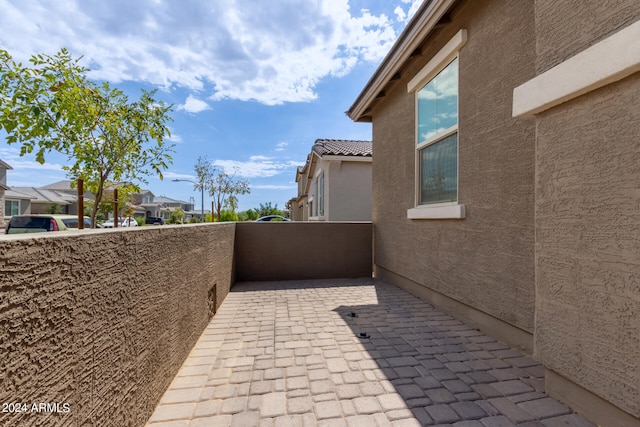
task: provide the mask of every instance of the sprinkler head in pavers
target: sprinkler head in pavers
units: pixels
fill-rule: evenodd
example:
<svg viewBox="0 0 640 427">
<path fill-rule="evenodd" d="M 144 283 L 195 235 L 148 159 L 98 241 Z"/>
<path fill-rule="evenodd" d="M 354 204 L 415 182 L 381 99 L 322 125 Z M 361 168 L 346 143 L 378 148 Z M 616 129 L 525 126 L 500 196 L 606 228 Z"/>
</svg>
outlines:
<svg viewBox="0 0 640 427">
<path fill-rule="evenodd" d="M 362 339 L 366 339 L 370 338 L 370 335 L 365 332 L 360 332 L 358 336 L 358 337 Z"/>
</svg>

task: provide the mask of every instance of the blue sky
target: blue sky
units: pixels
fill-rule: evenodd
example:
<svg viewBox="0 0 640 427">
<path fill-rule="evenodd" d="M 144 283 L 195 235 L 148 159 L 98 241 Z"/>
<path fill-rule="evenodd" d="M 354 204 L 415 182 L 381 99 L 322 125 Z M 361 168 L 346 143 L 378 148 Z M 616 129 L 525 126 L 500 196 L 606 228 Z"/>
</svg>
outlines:
<svg viewBox="0 0 640 427">
<path fill-rule="evenodd" d="M 250 182 L 251 194 L 240 197 L 239 210 L 245 210 L 269 202 L 283 208 L 286 201 L 296 195 L 295 168 L 304 162 L 316 138 L 371 139 L 371 125 L 352 122 L 345 114 L 422 0 L 135 0 L 0 0 L 0 46 L 17 59 L 25 61 L 34 53 L 54 54 L 65 46 L 74 57 L 82 56 L 93 80 L 110 82 L 135 98 L 141 89 L 158 89 L 157 97 L 174 106 L 170 127 L 175 148 L 174 161 L 161 181 L 155 176 L 140 184 L 155 194 L 188 201 L 191 196 L 200 209 L 200 195 L 191 184 L 171 179 L 195 179 L 193 168 L 199 156 L 206 156 L 219 167 L 233 171 Z M 57 154 L 48 155 L 46 165 L 38 165 L 32 157 L 19 157 L 19 147 L 4 143 L 4 134 L 0 134 L 0 158 L 15 168 L 8 172 L 8 186 L 41 186 L 66 178 L 62 169 L 65 159 Z M 211 200 L 205 196 L 205 209 L 210 208 Z"/>
</svg>

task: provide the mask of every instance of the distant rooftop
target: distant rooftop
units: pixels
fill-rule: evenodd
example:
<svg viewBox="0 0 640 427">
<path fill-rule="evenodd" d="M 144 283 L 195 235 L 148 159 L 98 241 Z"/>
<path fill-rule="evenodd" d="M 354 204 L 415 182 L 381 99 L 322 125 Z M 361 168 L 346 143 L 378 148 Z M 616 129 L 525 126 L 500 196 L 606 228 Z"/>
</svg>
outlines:
<svg viewBox="0 0 640 427">
<path fill-rule="evenodd" d="M 158 204 L 189 204 L 191 203 L 185 201 L 169 198 L 165 196 L 157 196 L 153 198 L 153 203 Z"/>
<path fill-rule="evenodd" d="M 11 187 L 11 190 L 17 193 L 21 193 L 21 197 L 26 196 L 32 200 L 32 203 L 56 203 L 62 205 L 68 205 L 76 201 L 76 196 L 63 191 L 57 191 L 40 188 L 26 187 Z"/>
<path fill-rule="evenodd" d="M 76 189 L 71 187 L 72 181 L 70 180 L 62 180 L 43 186 L 39 187 L 39 189 L 48 190 L 59 191 L 72 192 L 76 192 L 77 190 Z"/>
<path fill-rule="evenodd" d="M 372 155 L 372 145 L 371 141 L 353 140 L 325 139 L 317 139 L 312 147 L 312 151 L 321 156 L 324 155 L 333 155 L 354 156 L 371 157 Z"/>
</svg>

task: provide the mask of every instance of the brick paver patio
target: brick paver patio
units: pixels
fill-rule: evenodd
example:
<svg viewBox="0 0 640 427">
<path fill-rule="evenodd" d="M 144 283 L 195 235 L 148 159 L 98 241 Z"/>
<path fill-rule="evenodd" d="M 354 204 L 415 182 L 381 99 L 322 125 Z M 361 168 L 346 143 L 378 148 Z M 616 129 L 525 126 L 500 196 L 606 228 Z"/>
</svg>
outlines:
<svg viewBox="0 0 640 427">
<path fill-rule="evenodd" d="M 352 280 L 301 281 L 237 284 L 232 290 L 192 351 L 149 420 L 148 427 L 253 426 L 417 426 L 448 425 L 457 427 L 544 426 L 596 426 L 544 394 L 543 368 L 533 360 L 455 319 L 404 291 L 388 284 L 361 279 Z"/>
</svg>

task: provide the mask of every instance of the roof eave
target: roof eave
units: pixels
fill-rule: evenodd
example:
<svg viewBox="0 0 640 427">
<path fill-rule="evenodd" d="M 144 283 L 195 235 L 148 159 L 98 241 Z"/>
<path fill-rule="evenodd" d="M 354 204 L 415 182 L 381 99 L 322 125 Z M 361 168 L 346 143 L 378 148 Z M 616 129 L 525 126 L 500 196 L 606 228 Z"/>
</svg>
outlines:
<svg viewBox="0 0 640 427">
<path fill-rule="evenodd" d="M 355 122 L 368 122 L 372 120 L 370 114 L 371 107 L 374 101 L 383 91 L 388 82 L 392 80 L 407 60 L 419 47 L 441 19 L 450 9 L 457 0 L 431 0 L 423 3 L 407 26 L 358 96 L 356 100 L 346 113 Z"/>
</svg>

